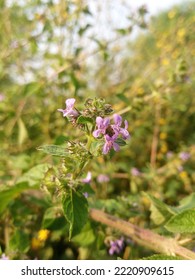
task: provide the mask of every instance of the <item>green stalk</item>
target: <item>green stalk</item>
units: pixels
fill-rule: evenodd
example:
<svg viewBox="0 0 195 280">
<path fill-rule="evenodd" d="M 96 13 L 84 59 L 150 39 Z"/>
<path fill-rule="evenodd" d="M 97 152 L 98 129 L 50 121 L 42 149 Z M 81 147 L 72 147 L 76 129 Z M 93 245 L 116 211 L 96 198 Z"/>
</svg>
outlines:
<svg viewBox="0 0 195 280">
<path fill-rule="evenodd" d="M 93 138 L 90 134 L 89 136 L 88 134 L 87 139 L 86 149 L 90 152 L 91 142 L 92 144 Z"/>
</svg>

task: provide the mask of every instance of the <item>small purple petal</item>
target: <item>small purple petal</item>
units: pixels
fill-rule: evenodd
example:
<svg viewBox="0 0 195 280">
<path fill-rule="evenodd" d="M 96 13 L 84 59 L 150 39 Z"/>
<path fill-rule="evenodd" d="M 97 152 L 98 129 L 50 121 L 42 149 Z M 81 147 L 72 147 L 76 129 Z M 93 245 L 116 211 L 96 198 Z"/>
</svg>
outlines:
<svg viewBox="0 0 195 280">
<path fill-rule="evenodd" d="M 115 141 L 118 137 L 118 133 L 115 133 L 110 139 L 110 140 Z"/>
<path fill-rule="evenodd" d="M 126 131 L 128 128 L 128 121 L 126 120 L 124 121 L 125 127 Z"/>
<path fill-rule="evenodd" d="M 106 142 L 103 147 L 103 154 L 107 154 L 109 151 L 111 147 L 109 146 L 108 142 Z"/>
<path fill-rule="evenodd" d="M 107 134 L 105 135 L 105 139 L 108 143 L 108 141 L 112 141 L 112 137 L 111 137 Z"/>
<path fill-rule="evenodd" d="M 73 108 L 74 106 L 74 104 L 76 100 L 74 98 L 70 98 L 66 100 L 65 103 L 68 109 L 69 108 Z"/>
<path fill-rule="evenodd" d="M 57 111 L 64 113 L 65 110 L 61 109 L 57 109 Z"/>
<path fill-rule="evenodd" d="M 59 109 L 56 111 L 62 112 L 64 117 L 67 115 L 68 115 L 68 110 L 66 109 L 62 110 L 64 109 Z"/>
<path fill-rule="evenodd" d="M 102 125 L 103 119 L 101 117 L 97 117 L 96 119 L 96 123 L 98 127 Z"/>
<path fill-rule="evenodd" d="M 115 125 L 120 126 L 121 126 L 122 122 L 122 117 L 120 115 L 116 114 L 114 114 L 113 117 Z"/>
<path fill-rule="evenodd" d="M 9 260 L 9 257 L 5 255 L 5 254 L 4 252 L 1 256 L 0 260 Z"/>
<path fill-rule="evenodd" d="M 116 152 L 120 150 L 120 147 L 117 143 L 113 142 L 113 147 Z"/>
<path fill-rule="evenodd" d="M 90 195 L 86 192 L 83 193 L 83 194 L 85 198 L 88 198 L 89 196 Z"/>
<path fill-rule="evenodd" d="M 86 178 L 82 179 L 82 182 L 85 183 L 90 183 L 92 178 L 92 176 L 91 172 L 88 172 Z"/>
<path fill-rule="evenodd" d="M 191 157 L 190 153 L 186 152 L 182 152 L 179 154 L 179 158 L 184 161 L 186 161 Z"/>
<path fill-rule="evenodd" d="M 107 128 L 110 123 L 110 119 L 109 118 L 105 118 L 103 121 L 103 126 Z"/>
<path fill-rule="evenodd" d="M 125 129 L 124 128 L 120 128 L 120 130 L 119 131 L 123 138 L 125 140 L 130 138 L 129 132 Z"/>
<path fill-rule="evenodd" d="M 93 136 L 96 138 L 99 137 L 99 136 L 101 132 L 101 131 L 102 130 L 98 129 L 93 132 Z"/>
<path fill-rule="evenodd" d="M 78 111 L 74 109 L 70 109 L 68 113 L 68 115 L 76 117 L 79 115 Z"/>
<path fill-rule="evenodd" d="M 109 176 L 108 176 L 105 174 L 99 174 L 97 178 L 97 181 L 100 183 L 109 182 L 110 180 Z"/>
<path fill-rule="evenodd" d="M 131 173 L 132 175 L 137 177 L 141 175 L 141 173 L 137 168 L 133 167 L 131 170 Z"/>
</svg>

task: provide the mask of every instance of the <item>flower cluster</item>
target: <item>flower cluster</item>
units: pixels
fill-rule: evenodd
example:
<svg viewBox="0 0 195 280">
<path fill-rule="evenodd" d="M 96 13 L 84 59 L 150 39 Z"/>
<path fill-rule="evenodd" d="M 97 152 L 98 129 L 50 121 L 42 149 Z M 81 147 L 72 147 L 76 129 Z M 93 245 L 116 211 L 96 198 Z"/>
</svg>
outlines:
<svg viewBox="0 0 195 280">
<path fill-rule="evenodd" d="M 120 254 L 122 251 L 124 247 L 124 239 L 123 237 L 114 241 L 110 241 L 109 255 L 118 254 Z"/>
<path fill-rule="evenodd" d="M 104 136 L 105 143 L 103 147 L 103 154 L 107 154 L 111 149 L 112 147 L 115 151 L 119 151 L 120 148 L 116 140 L 121 136 L 124 140 L 129 139 L 130 136 L 128 130 L 127 132 L 128 124 L 128 123 L 125 119 L 124 123 L 124 127 L 125 128 L 121 127 L 122 123 L 122 118 L 119 114 L 114 114 L 113 118 L 114 122 L 114 124 L 110 124 L 110 119 L 108 118 L 97 117 L 96 120 L 96 124 L 97 128 L 94 132 L 93 130 L 93 135 L 96 139 L 97 138 L 102 135 Z"/>
<path fill-rule="evenodd" d="M 103 137 L 105 142 L 102 150 L 103 154 L 107 154 L 112 148 L 116 151 L 119 151 L 121 145 L 125 144 L 124 140 L 128 140 L 130 136 L 128 130 L 128 124 L 127 120 L 124 121 L 124 125 L 122 128 L 122 118 L 120 115 L 116 114 L 113 115 L 113 123 L 110 123 L 110 118 L 107 117 L 103 118 L 102 116 L 111 112 L 110 105 L 108 104 L 104 104 L 104 100 L 94 99 L 96 100 L 89 99 L 85 105 L 87 108 L 82 112 L 78 111 L 75 107 L 75 98 L 70 98 L 65 101 L 66 109 L 58 109 L 58 111 L 63 113 L 63 116 L 68 118 L 72 123 L 78 126 L 79 123 L 83 130 L 86 130 L 88 134 L 90 132 L 87 122 L 92 124 L 96 120 L 96 129 L 91 132 L 94 138 L 99 138 Z M 80 121 L 82 117 L 82 122 Z"/>
<path fill-rule="evenodd" d="M 1 256 L 0 260 L 9 260 L 9 257 L 5 255 L 5 254 L 4 252 Z"/>
<path fill-rule="evenodd" d="M 137 177 L 139 177 L 141 174 L 141 172 L 139 171 L 140 170 L 135 167 L 134 166 L 131 170 L 131 175 Z"/>
<path fill-rule="evenodd" d="M 110 181 L 110 179 L 108 175 L 104 174 L 99 174 L 97 177 L 97 181 L 100 183 L 106 183 Z"/>
<path fill-rule="evenodd" d="M 186 161 L 191 157 L 190 153 L 186 152 L 181 152 L 179 155 L 179 157 L 182 161 Z"/>
</svg>

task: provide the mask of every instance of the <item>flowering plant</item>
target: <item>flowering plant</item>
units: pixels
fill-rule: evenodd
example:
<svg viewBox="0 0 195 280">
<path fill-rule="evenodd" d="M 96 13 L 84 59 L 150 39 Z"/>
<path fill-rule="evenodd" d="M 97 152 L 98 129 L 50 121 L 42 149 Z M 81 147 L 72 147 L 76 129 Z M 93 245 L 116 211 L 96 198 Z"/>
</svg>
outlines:
<svg viewBox="0 0 195 280">
<path fill-rule="evenodd" d="M 91 172 L 88 172 L 86 178 L 82 178 L 85 168 L 91 159 L 103 155 L 107 155 L 111 150 L 119 151 L 121 146 L 126 145 L 126 141 L 131 137 L 128 131 L 128 123 L 125 119 L 123 128 L 122 124 L 122 117 L 115 113 L 112 118 L 108 117 L 113 111 L 110 104 L 106 104 L 104 99 L 99 98 L 91 99 L 87 99 L 84 105 L 85 106 L 84 110 L 78 110 L 75 106 L 76 99 L 70 98 L 65 101 L 66 107 L 65 109 L 58 109 L 58 111 L 62 113 L 73 126 L 81 130 L 84 136 L 84 141 L 67 141 L 60 146 L 56 145 L 48 145 L 39 147 L 38 149 L 52 155 L 56 155 L 63 158 L 60 174 L 57 174 L 56 180 L 62 203 L 63 211 L 67 221 L 69 224 L 69 238 L 78 233 L 86 223 L 88 214 L 88 200 L 87 202 L 88 193 L 86 190 L 86 184 L 89 184 L 91 180 Z"/>
</svg>

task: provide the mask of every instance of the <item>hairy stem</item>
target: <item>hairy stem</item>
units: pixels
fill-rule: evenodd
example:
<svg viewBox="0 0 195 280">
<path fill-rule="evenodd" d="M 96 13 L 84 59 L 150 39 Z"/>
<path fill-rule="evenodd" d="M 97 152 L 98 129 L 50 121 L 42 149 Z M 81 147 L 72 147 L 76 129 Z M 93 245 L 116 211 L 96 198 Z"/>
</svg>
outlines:
<svg viewBox="0 0 195 280">
<path fill-rule="evenodd" d="M 143 229 L 137 226 L 116 217 L 108 214 L 100 210 L 90 209 L 90 217 L 94 220 L 101 223 L 105 224 L 118 230 L 123 234 L 129 237 L 133 240 L 139 244 L 148 248 L 156 252 L 174 256 L 178 256 L 184 259 L 195 260 L 195 253 L 181 246 L 179 246 L 176 240 L 172 238 L 166 238 L 155 233 L 149 230 Z"/>
</svg>

